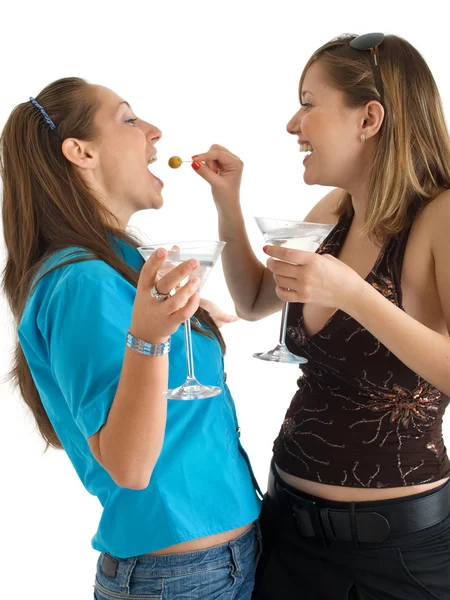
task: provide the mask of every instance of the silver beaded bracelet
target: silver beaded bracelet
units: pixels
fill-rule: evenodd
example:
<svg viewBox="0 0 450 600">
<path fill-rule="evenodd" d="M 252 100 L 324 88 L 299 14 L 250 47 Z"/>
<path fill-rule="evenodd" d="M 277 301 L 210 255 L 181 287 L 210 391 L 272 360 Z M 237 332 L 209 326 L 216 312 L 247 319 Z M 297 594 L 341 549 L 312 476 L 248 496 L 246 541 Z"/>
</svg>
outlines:
<svg viewBox="0 0 450 600">
<path fill-rule="evenodd" d="M 126 346 L 132 350 L 141 354 L 149 356 L 162 356 L 166 354 L 170 351 L 170 339 L 166 342 L 157 344 L 153 344 L 140 339 L 133 336 L 129 330 L 126 339 Z"/>
</svg>

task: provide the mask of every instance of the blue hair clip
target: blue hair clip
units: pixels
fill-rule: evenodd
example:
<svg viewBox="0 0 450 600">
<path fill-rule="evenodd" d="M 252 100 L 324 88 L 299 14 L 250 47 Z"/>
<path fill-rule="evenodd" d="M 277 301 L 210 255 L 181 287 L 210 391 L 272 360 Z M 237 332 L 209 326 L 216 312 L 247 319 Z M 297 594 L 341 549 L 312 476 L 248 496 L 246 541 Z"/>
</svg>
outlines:
<svg viewBox="0 0 450 600">
<path fill-rule="evenodd" d="M 51 130 L 55 130 L 56 126 L 47 113 L 43 107 L 32 97 L 28 98 L 32 104 L 40 111 L 49 125 L 51 129 Z"/>
</svg>

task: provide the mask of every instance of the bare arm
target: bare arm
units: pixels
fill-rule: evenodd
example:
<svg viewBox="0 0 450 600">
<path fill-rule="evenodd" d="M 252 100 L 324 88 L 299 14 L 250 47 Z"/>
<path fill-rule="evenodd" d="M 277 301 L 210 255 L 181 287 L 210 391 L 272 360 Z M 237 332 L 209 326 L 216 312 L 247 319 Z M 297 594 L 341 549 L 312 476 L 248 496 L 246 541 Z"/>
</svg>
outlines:
<svg viewBox="0 0 450 600">
<path fill-rule="evenodd" d="M 167 386 L 168 376 L 168 356 L 150 357 L 138 354 L 127 348 L 118 388 L 105 425 L 88 440 L 92 452 L 99 463 L 104 467 L 119 486 L 138 490 L 147 487 L 153 470 L 162 448 L 166 421 L 167 401 L 162 395 Z"/>
<path fill-rule="evenodd" d="M 450 331 L 450 241 L 449 237 L 450 223 L 450 192 L 445 192 L 428 206 L 430 214 L 427 230 L 424 234 L 429 240 L 434 263 L 436 282 L 443 315 L 446 324 L 447 334 L 436 332 L 417 321 L 386 299 L 371 286 L 367 285 L 363 286 L 360 297 L 349 303 L 348 312 L 410 368 L 445 394 L 450 396 L 450 339 L 448 335 Z"/>
<path fill-rule="evenodd" d="M 239 203 L 236 202 L 234 211 L 219 211 L 219 236 L 221 240 L 226 241 L 226 245 L 222 253 L 222 264 L 228 288 L 235 304 L 236 314 L 243 319 L 251 321 L 257 320 L 267 316 L 281 309 L 281 302 L 275 293 L 275 287 L 272 275 L 264 265 L 258 260 L 251 247 L 248 237 Z"/>
<path fill-rule="evenodd" d="M 211 184 L 213 197 L 218 211 L 219 231 L 220 239 L 227 243 L 222 253 L 222 263 L 227 285 L 234 302 L 237 315 L 245 320 L 254 321 L 265 317 L 281 309 L 282 303 L 276 293 L 272 273 L 256 258 L 249 241 L 240 204 L 239 188 L 243 165 L 239 159 L 222 147 L 214 145 L 208 153 L 196 156 L 196 160 L 204 163 L 197 172 Z M 341 190 L 334 190 L 322 199 L 307 216 L 305 220 L 310 222 L 337 223 L 337 217 L 333 214 L 336 207 L 336 203 L 341 194 Z"/>
<path fill-rule="evenodd" d="M 106 421 L 99 431 L 88 439 L 91 450 L 98 462 L 104 467 L 119 486 L 138 490 L 147 487 L 153 470 L 162 448 L 166 423 L 167 400 L 162 395 L 168 384 L 168 356 L 152 357 L 139 354 L 127 348 L 117 391 Z M 147 262 L 142 269 L 133 310 L 131 333 L 136 337 L 152 343 L 160 343 L 166 341 L 182 322 L 194 314 L 199 302 L 195 280 L 191 281 L 168 300 L 159 303 L 150 296 L 150 289 L 154 282 L 158 268 L 165 258 L 157 258 L 155 253 Z M 187 261 L 158 281 L 158 290 L 162 293 L 168 293 L 196 268 Z"/>
<path fill-rule="evenodd" d="M 405 364 L 412 370 L 447 395 L 450 395 L 450 340 L 448 336 L 434 331 L 417 321 L 385 298 L 367 283 L 357 301 L 349 305 L 347 312 L 389 349 Z M 446 326 L 450 327 L 450 320 Z"/>
<path fill-rule="evenodd" d="M 438 332 L 419 322 L 392 303 L 348 266 L 330 255 L 319 256 L 299 251 L 268 246 L 267 254 L 280 260 L 269 260 L 268 264 L 277 282 L 277 292 L 283 300 L 294 302 L 309 302 L 323 306 L 340 308 L 355 319 L 413 371 L 444 393 L 450 395 L 450 310 L 450 244 L 448 234 L 450 227 L 450 192 L 446 192 L 430 204 L 428 224 L 423 233 L 433 256 L 436 282 L 447 332 Z"/>
</svg>

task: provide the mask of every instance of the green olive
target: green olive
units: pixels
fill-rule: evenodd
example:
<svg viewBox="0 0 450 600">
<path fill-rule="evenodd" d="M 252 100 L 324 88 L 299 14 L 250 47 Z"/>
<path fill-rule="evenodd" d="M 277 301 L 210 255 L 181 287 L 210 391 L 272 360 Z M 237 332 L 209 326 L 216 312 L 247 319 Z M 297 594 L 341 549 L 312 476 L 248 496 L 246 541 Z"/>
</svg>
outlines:
<svg viewBox="0 0 450 600">
<path fill-rule="evenodd" d="M 178 156 L 174 156 L 169 159 L 168 163 L 171 168 L 176 169 L 180 167 L 182 163 L 182 159 Z"/>
</svg>

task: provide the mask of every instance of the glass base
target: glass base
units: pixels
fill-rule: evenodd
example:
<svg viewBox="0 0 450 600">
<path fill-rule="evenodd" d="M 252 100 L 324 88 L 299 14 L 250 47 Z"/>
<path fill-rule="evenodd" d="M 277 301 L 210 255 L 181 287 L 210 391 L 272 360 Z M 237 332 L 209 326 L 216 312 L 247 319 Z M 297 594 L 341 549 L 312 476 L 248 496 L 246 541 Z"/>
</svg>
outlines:
<svg viewBox="0 0 450 600">
<path fill-rule="evenodd" d="M 275 348 L 267 352 L 253 354 L 253 357 L 262 360 L 273 362 L 277 362 L 293 364 L 304 364 L 308 362 L 306 358 L 295 355 L 288 351 L 287 347 L 284 345 L 278 344 Z"/>
<path fill-rule="evenodd" d="M 208 386 L 200 384 L 195 378 L 190 379 L 188 378 L 185 383 L 177 388 L 170 390 L 166 390 L 163 395 L 168 399 L 177 400 L 197 400 L 209 398 L 216 396 L 222 393 L 222 388 L 215 386 Z"/>
</svg>

